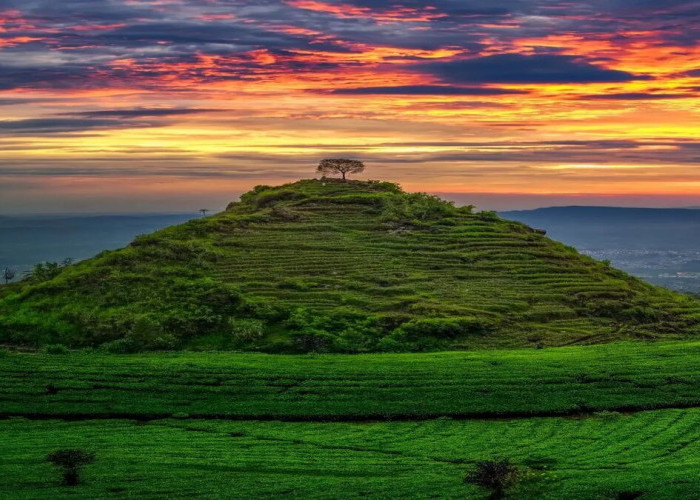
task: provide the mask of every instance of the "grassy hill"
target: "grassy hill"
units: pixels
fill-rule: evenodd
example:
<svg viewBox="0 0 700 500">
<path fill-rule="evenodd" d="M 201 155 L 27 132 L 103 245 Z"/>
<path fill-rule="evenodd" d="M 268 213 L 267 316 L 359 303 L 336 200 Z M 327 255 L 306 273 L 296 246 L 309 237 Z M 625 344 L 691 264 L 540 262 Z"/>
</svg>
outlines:
<svg viewBox="0 0 700 500">
<path fill-rule="evenodd" d="M 277 187 L 259 186 L 228 207 L 225 212 L 142 236 L 126 247 L 62 269 L 41 273 L 22 283 L 0 288 L 0 343 L 36 346 L 59 343 L 71 346 L 100 346 L 112 352 L 181 348 L 262 350 L 268 352 L 369 352 L 596 343 L 622 339 L 681 338 L 700 332 L 700 302 L 685 296 L 657 288 L 585 256 L 520 223 L 507 221 L 491 213 L 475 213 L 427 195 L 405 193 L 392 183 L 308 180 Z"/>
</svg>

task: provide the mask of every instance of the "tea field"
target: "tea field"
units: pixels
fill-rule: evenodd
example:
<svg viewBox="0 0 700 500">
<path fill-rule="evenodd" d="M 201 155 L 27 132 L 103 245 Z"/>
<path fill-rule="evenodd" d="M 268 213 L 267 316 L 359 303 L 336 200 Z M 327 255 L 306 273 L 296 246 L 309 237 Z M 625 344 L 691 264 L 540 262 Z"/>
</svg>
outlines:
<svg viewBox="0 0 700 500">
<path fill-rule="evenodd" d="M 35 499 L 76 498 L 282 498 L 487 498 L 485 490 L 461 482 L 475 461 L 507 456 L 528 472 L 506 498 L 541 499 L 581 498 L 592 499 L 636 498 L 620 495 L 638 493 L 644 499 L 672 499 L 695 498 L 700 488 L 700 409 L 651 411 L 630 415 L 608 413 L 582 418 L 529 418 L 513 420 L 454 420 L 445 418 L 416 422 L 371 422 L 335 423 L 186 420 L 156 420 L 145 423 L 123 420 L 92 420 L 76 422 L 15 419 L 0 421 L 0 497 Z M 44 459 L 47 453 L 70 446 L 96 451 L 97 461 L 84 469 L 82 485 L 70 488 L 59 486 L 59 475 Z"/>
<path fill-rule="evenodd" d="M 622 411 L 700 406 L 700 342 L 628 343 L 546 349 L 497 350 L 411 354 L 327 355 L 277 355 L 238 353 L 191 353 L 115 355 L 80 353 L 61 355 L 33 354 L 6 354 L 0 358 L 0 416 L 121 417 L 149 419 L 179 415 L 210 418 L 320 420 L 428 418 L 439 416 L 470 417 L 566 415 L 606 410 Z"/>
<path fill-rule="evenodd" d="M 508 459 L 523 471 L 522 479 L 505 498 L 666 499 L 696 498 L 700 487 L 700 402 L 699 341 L 685 342 L 627 343 L 557 348 L 411 354 L 335 355 L 276 355 L 241 353 L 194 353 L 111 355 L 78 352 L 64 355 L 4 353 L 0 359 L 0 498 L 44 499 L 65 498 L 391 498 L 487 498 L 488 491 L 462 481 L 478 461 Z M 60 486 L 60 472 L 45 460 L 48 453 L 69 447 L 95 452 L 96 462 L 84 468 L 80 486 Z"/>
</svg>

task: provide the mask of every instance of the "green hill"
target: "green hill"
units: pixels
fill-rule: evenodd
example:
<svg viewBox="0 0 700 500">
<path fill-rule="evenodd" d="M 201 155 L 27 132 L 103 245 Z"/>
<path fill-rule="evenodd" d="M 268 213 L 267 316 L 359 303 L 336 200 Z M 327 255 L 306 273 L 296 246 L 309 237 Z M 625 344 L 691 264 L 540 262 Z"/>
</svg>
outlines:
<svg viewBox="0 0 700 500">
<path fill-rule="evenodd" d="M 129 246 L 59 270 L 47 269 L 18 284 L 0 287 L 0 343 L 35 346 L 60 343 L 70 346 L 101 346 L 112 352 L 178 348 L 262 350 L 268 352 L 367 352 L 596 343 L 622 339 L 684 338 L 700 331 L 700 301 L 650 285 L 583 255 L 522 224 L 501 219 L 491 212 L 474 213 L 427 195 L 405 193 L 392 183 L 306 180 L 278 187 L 259 186 L 221 213 L 137 238 Z"/>
</svg>

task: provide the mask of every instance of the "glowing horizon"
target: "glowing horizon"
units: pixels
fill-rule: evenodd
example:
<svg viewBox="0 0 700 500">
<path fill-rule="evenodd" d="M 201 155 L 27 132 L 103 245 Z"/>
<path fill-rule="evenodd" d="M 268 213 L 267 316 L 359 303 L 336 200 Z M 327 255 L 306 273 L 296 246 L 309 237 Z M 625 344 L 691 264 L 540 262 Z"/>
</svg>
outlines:
<svg viewBox="0 0 700 500">
<path fill-rule="evenodd" d="M 148 210 L 190 209 L 207 203 L 222 204 L 258 184 L 280 183 L 311 176 L 320 158 L 343 156 L 361 159 L 369 166 L 362 178 L 392 180 L 409 190 L 494 196 L 511 209 L 517 200 L 609 200 L 613 203 L 656 206 L 700 206 L 700 3 L 694 1 L 604 0 L 549 1 L 495 0 L 485 7 L 479 2 L 450 0 L 381 2 L 377 0 L 262 0 L 99 0 L 91 1 L 5 0 L 0 6 L 0 213 L 42 211 L 118 211 L 136 207 Z"/>
</svg>

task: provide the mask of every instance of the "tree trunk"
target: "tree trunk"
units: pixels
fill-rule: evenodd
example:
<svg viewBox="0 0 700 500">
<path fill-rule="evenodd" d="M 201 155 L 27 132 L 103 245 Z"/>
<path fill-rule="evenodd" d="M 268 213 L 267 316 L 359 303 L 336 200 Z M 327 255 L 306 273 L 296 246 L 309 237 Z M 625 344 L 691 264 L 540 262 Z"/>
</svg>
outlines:
<svg viewBox="0 0 700 500">
<path fill-rule="evenodd" d="M 346 172 L 341 172 L 342 176 L 342 180 L 345 181 L 346 179 Z"/>
<path fill-rule="evenodd" d="M 64 471 L 63 478 L 63 484 L 66 486 L 75 486 L 79 484 L 79 473 L 77 469 L 69 468 Z"/>
</svg>

